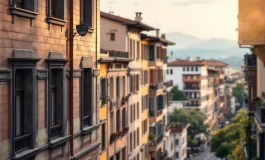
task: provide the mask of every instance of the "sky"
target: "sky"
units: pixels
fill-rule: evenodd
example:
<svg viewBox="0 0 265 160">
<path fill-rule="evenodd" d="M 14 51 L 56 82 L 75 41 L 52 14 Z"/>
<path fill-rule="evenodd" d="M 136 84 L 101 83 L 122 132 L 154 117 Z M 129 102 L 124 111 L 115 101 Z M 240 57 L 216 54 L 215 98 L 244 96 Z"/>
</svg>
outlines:
<svg viewBox="0 0 265 160">
<path fill-rule="evenodd" d="M 117 15 L 128 18 L 133 19 L 135 18 L 135 12 L 142 12 L 143 22 L 147 24 L 160 29 L 160 33 L 179 32 L 186 33 L 203 39 L 220 38 L 235 40 L 237 39 L 237 35 L 236 28 L 237 28 L 238 0 L 101 0 L 101 10 L 105 12 L 113 11 L 115 15 Z"/>
</svg>

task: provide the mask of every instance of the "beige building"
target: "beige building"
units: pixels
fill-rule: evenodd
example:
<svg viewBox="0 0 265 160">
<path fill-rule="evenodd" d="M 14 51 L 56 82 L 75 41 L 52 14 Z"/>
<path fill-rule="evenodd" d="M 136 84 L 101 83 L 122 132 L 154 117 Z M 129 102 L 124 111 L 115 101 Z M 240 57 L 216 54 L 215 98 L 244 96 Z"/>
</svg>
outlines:
<svg viewBox="0 0 265 160">
<path fill-rule="evenodd" d="M 127 150 L 128 160 L 138 159 L 142 159 L 141 132 L 142 134 L 142 107 L 141 82 L 140 78 L 142 69 L 141 66 L 141 38 L 140 33 L 143 31 L 149 31 L 154 29 L 154 28 L 142 23 L 141 13 L 136 13 L 136 20 L 131 20 L 118 16 L 102 12 L 101 13 L 101 47 L 106 50 L 113 50 L 121 52 L 129 52 L 128 58 L 132 60 L 128 66 L 128 74 L 126 78 L 128 82 L 128 105 L 128 111 L 127 118 L 129 130 L 127 136 Z M 109 152 L 109 157 L 112 158 L 113 154 Z M 115 160 L 118 158 L 114 157 Z"/>
<path fill-rule="evenodd" d="M 100 82 L 98 77 L 99 73 L 99 64 L 96 63 L 99 58 L 99 45 L 100 21 L 99 0 L 87 1 L 85 6 L 83 0 L 79 1 L 49 0 L 25 0 L 21 1 L 13 0 L 5 0 L 0 2 L 0 49 L 1 51 L 0 62 L 0 154 L 1 160 L 15 159 L 19 160 L 28 159 L 89 159 L 96 160 L 99 156 L 99 149 L 100 143 L 98 135 L 98 129 L 101 124 L 99 120 L 99 108 L 98 93 Z M 76 26 L 83 27 L 89 32 L 85 35 L 81 36 L 75 30 Z M 82 23 L 87 24 L 79 26 Z"/>
</svg>

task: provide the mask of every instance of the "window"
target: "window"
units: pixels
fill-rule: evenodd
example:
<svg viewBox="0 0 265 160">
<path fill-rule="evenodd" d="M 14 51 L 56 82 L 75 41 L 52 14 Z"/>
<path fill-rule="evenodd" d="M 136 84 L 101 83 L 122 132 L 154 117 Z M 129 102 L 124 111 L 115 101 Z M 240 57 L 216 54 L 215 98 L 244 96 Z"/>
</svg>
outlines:
<svg viewBox="0 0 265 160">
<path fill-rule="evenodd" d="M 110 95 L 111 99 L 114 99 L 114 81 L 112 76 L 110 79 Z"/>
<path fill-rule="evenodd" d="M 133 58 L 133 47 L 132 43 L 133 43 L 132 39 L 130 39 L 130 46 L 129 44 L 130 48 L 130 58 Z"/>
<path fill-rule="evenodd" d="M 150 61 L 154 61 L 155 60 L 155 56 L 154 47 L 155 46 L 151 45 L 149 47 L 149 59 Z"/>
<path fill-rule="evenodd" d="M 122 160 L 126 160 L 126 147 L 122 149 Z"/>
<path fill-rule="evenodd" d="M 198 71 L 198 67 L 195 67 L 195 71 Z"/>
<path fill-rule="evenodd" d="M 111 41 L 115 41 L 115 33 L 110 33 L 110 39 Z"/>
<path fill-rule="evenodd" d="M 130 152 L 132 152 L 132 146 L 133 148 L 132 141 L 132 133 L 130 133 Z"/>
<path fill-rule="evenodd" d="M 170 73 L 172 76 L 173 72 L 173 69 L 170 69 Z"/>
<path fill-rule="evenodd" d="M 54 17 L 60 19 L 64 19 L 64 0 L 50 0 L 50 4 L 51 6 L 50 11 L 51 15 L 49 16 Z"/>
<path fill-rule="evenodd" d="M 120 78 L 118 77 L 116 77 L 116 98 L 119 98 L 120 94 Z"/>
<path fill-rule="evenodd" d="M 169 74 L 169 70 L 167 68 L 167 76 Z"/>
<path fill-rule="evenodd" d="M 137 155 L 137 160 L 141 160 L 139 158 L 139 152 Z"/>
<path fill-rule="evenodd" d="M 120 160 L 120 152 L 119 152 L 117 153 L 116 154 L 116 160 Z"/>
<path fill-rule="evenodd" d="M 133 104 L 133 121 L 135 121 L 136 117 L 136 112 L 135 114 L 136 110 L 136 106 L 137 105 Z"/>
<path fill-rule="evenodd" d="M 139 130 L 139 126 L 137 129 L 137 146 L 139 146 L 140 140 L 140 136 L 139 138 L 140 135 Z"/>
<path fill-rule="evenodd" d="M 116 131 L 120 131 L 120 111 L 119 109 L 116 113 Z"/>
<path fill-rule="evenodd" d="M 183 67 L 183 71 L 185 71 L 185 67 Z"/>
<path fill-rule="evenodd" d="M 83 70 L 84 74 L 84 84 L 83 82 L 84 96 L 83 117 L 83 122 L 84 126 L 91 126 L 92 124 L 92 119 L 93 121 L 92 114 L 93 116 L 92 110 L 92 106 L 93 106 L 92 102 L 93 94 L 93 87 L 90 86 L 93 86 L 93 73 L 92 68 L 87 68 Z"/>
<path fill-rule="evenodd" d="M 114 122 L 113 117 L 113 113 L 111 113 L 110 118 L 110 133 L 114 133 L 114 124 L 113 126 Z"/>
<path fill-rule="evenodd" d="M 177 139 L 175 139 L 175 145 L 179 145 L 179 140 Z"/>
<path fill-rule="evenodd" d="M 123 82 L 122 81 L 123 85 L 122 83 L 123 89 L 123 96 L 125 96 L 126 95 L 125 91 L 126 92 L 125 88 L 126 90 L 126 84 L 125 77 L 124 75 L 122 80 Z"/>
<path fill-rule="evenodd" d="M 195 68 L 191 67 L 191 71 L 194 71 L 194 69 Z"/>
<path fill-rule="evenodd" d="M 102 106 L 107 104 L 108 100 L 108 79 L 106 78 L 102 78 L 101 81 L 101 94 L 100 92 L 101 96 Z"/>
<path fill-rule="evenodd" d="M 176 151 L 175 155 L 178 160 L 179 157 L 179 153 L 177 152 Z"/>
<path fill-rule="evenodd" d="M 114 156 L 110 158 L 110 160 L 114 160 Z"/>
<path fill-rule="evenodd" d="M 93 7 L 94 9 L 93 4 L 93 0 L 80 0 L 80 17 L 81 23 L 83 23 L 88 24 L 90 28 L 93 28 Z"/>
<path fill-rule="evenodd" d="M 35 11 L 34 3 L 37 3 L 37 1 L 34 1 L 34 2 L 31 0 L 13 0 L 15 5 L 16 5 L 17 8 L 19 8 L 31 11 Z"/>
<path fill-rule="evenodd" d="M 106 133 L 105 132 L 105 123 L 103 123 L 101 127 L 101 142 L 102 140 L 101 144 L 102 142 L 101 147 L 102 151 L 106 149 L 105 147 L 107 146 L 105 146 L 106 144 L 105 140 L 106 142 L 105 137 Z"/>
<path fill-rule="evenodd" d="M 137 119 L 139 119 L 139 102 L 137 102 Z"/>
<path fill-rule="evenodd" d="M 173 149 L 173 142 L 171 142 L 171 152 Z"/>
<path fill-rule="evenodd" d="M 32 119 L 32 109 L 33 105 L 31 102 L 31 100 L 26 97 L 26 95 L 30 97 L 32 96 L 33 92 L 33 90 L 31 86 L 33 82 L 32 81 L 33 75 L 31 70 L 16 70 L 15 73 L 15 89 L 14 93 L 15 97 L 14 96 L 15 106 L 15 136 L 16 138 L 24 135 L 32 133 L 32 126 L 28 124 L 31 123 Z"/>
<path fill-rule="evenodd" d="M 133 40 L 133 58 L 134 60 L 136 56 L 136 52 L 135 54 L 136 50 L 136 42 L 137 41 Z"/>
<path fill-rule="evenodd" d="M 189 71 L 189 67 L 187 67 L 187 71 Z"/>
<path fill-rule="evenodd" d="M 122 110 L 122 127 L 124 128 L 126 125 L 126 109 L 124 107 Z"/>
<path fill-rule="evenodd" d="M 137 41 L 137 59 L 140 59 L 140 43 L 141 42 Z"/>
<path fill-rule="evenodd" d="M 130 117 L 130 121 L 132 124 L 133 120 L 133 105 L 130 105 L 130 112 L 131 110 L 130 114 L 131 112 Z"/>
<path fill-rule="evenodd" d="M 134 146 L 133 144 L 135 150 L 136 146 L 136 131 L 132 132 L 134 133 L 134 140 L 133 138 L 134 142 Z"/>
</svg>

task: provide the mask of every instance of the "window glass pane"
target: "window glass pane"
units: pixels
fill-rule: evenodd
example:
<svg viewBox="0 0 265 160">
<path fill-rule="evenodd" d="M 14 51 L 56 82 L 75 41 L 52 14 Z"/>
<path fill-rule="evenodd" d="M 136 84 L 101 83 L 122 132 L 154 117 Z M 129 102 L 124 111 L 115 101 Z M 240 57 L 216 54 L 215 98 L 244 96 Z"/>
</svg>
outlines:
<svg viewBox="0 0 265 160">
<path fill-rule="evenodd" d="M 51 94 L 51 109 L 52 113 L 51 118 L 51 124 L 53 125 L 57 124 L 55 122 L 55 114 L 56 116 L 55 112 L 56 114 L 55 109 L 55 105 L 56 107 L 55 100 L 55 93 L 56 95 L 55 91 L 52 91 Z"/>
<path fill-rule="evenodd" d="M 15 116 L 16 120 L 16 136 L 21 135 L 21 129 L 20 131 L 21 127 L 21 121 L 20 121 L 21 119 L 21 115 L 20 111 L 21 113 L 20 109 L 21 105 L 20 107 L 20 96 L 16 96 L 15 98 L 16 106 L 16 116 L 15 114 L 16 118 Z"/>
</svg>

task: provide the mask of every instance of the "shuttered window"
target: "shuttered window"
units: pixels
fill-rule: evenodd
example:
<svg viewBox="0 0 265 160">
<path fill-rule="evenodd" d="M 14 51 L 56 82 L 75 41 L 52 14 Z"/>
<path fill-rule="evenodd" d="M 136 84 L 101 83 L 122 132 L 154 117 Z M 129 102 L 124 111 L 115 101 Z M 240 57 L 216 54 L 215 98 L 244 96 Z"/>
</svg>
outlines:
<svg viewBox="0 0 265 160">
<path fill-rule="evenodd" d="M 15 4 L 17 8 L 19 8 L 35 12 L 36 10 L 34 6 L 34 3 L 35 4 L 36 4 L 35 6 L 37 6 L 37 4 L 35 3 L 39 2 L 36 0 L 13 0 L 13 4 Z"/>
<path fill-rule="evenodd" d="M 154 61 L 155 60 L 155 56 L 154 47 L 155 46 L 151 45 L 149 47 L 149 59 L 150 61 Z"/>
<path fill-rule="evenodd" d="M 51 6 L 50 10 L 51 16 L 59 19 L 64 19 L 64 0 L 50 0 Z"/>
<path fill-rule="evenodd" d="M 80 0 L 80 17 L 81 23 L 88 24 L 90 28 L 93 28 L 93 8 L 94 8 L 93 6 L 94 0 Z"/>
</svg>

